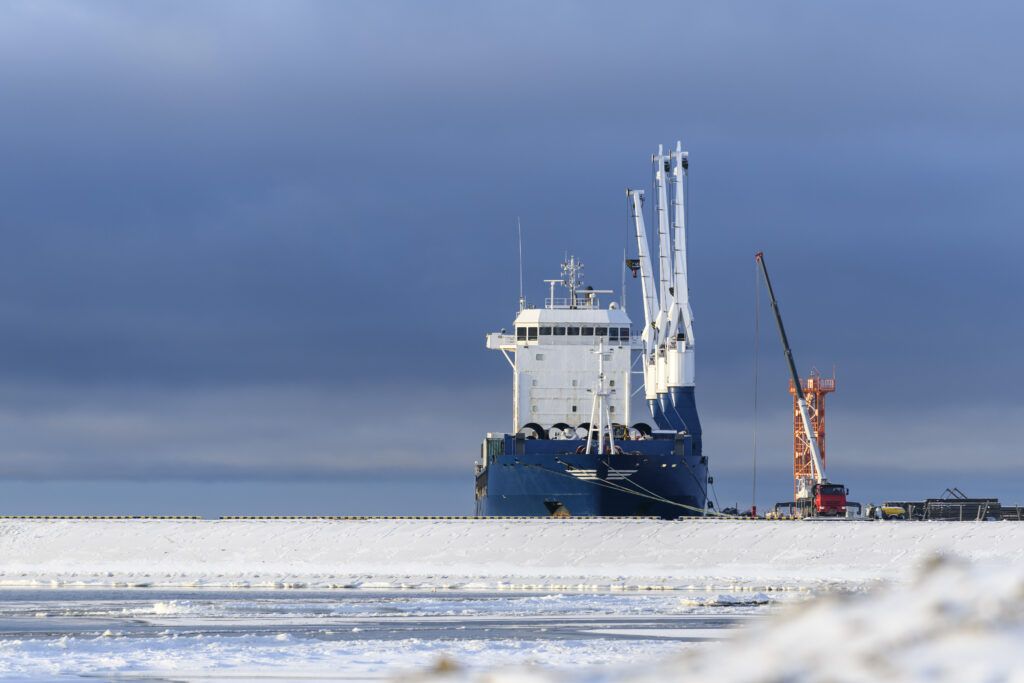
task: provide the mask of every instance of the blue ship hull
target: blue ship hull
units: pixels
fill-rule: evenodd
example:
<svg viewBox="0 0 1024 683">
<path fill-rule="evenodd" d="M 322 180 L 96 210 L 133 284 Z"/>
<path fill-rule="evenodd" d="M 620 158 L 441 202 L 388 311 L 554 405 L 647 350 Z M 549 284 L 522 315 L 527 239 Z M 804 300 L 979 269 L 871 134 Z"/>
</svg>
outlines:
<svg viewBox="0 0 1024 683">
<path fill-rule="evenodd" d="M 485 465 L 476 477 L 476 514 L 482 516 L 655 516 L 669 519 L 703 514 L 707 503 L 707 460 L 693 451 L 692 436 L 681 434 L 657 434 L 655 439 L 617 442 L 623 453 L 611 454 L 584 454 L 585 441 L 532 439 L 509 435 L 486 439 L 484 446 Z"/>
<path fill-rule="evenodd" d="M 665 430 L 686 431 L 692 438 L 692 451 L 698 456 L 702 455 L 702 429 L 697 411 L 695 397 L 695 391 L 693 386 L 686 387 L 671 387 L 668 393 L 661 393 L 657 395 L 657 399 L 648 401 L 650 411 L 657 428 Z"/>
</svg>

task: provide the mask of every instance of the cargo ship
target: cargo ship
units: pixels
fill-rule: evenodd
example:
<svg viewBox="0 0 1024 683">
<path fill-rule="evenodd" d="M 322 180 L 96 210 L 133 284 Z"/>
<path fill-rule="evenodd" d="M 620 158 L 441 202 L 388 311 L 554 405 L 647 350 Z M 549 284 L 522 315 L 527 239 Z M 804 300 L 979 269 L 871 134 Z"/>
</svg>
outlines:
<svg viewBox="0 0 1024 683">
<path fill-rule="evenodd" d="M 645 516 L 669 518 L 707 514 L 708 460 L 703 453 L 701 428 L 695 402 L 693 326 L 687 279 L 686 194 L 688 155 L 677 142 L 674 152 L 654 154 L 654 221 L 657 225 L 657 268 L 647 239 L 643 190 L 626 190 L 637 253 L 624 264 L 640 282 L 644 325 L 638 331 L 627 313 L 625 296 L 616 301 L 611 290 L 600 290 L 584 284 L 584 265 L 571 256 L 562 263 L 560 277 L 545 281 L 549 291 L 542 307 L 530 306 L 521 295 L 511 333 L 504 330 L 486 335 L 486 348 L 502 353 L 513 371 L 512 431 L 486 434 L 476 468 L 476 514 L 480 516 Z M 648 418 L 632 421 L 633 373 L 641 375 Z"/>
</svg>

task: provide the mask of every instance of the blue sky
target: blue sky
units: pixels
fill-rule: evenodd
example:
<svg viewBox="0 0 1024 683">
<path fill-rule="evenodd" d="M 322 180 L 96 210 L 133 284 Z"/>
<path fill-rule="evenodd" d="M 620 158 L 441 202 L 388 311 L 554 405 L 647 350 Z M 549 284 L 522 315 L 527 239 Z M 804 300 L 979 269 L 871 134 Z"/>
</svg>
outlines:
<svg viewBox="0 0 1024 683">
<path fill-rule="evenodd" d="M 510 423 L 511 381 L 505 361 L 483 349 L 483 333 L 510 325 L 517 293 L 515 219 L 524 221 L 527 297 L 539 301 L 565 250 L 584 258 L 592 285 L 617 288 L 626 227 L 625 187 L 649 184 L 648 156 L 657 144 L 683 139 L 691 153 L 691 289 L 696 318 L 700 407 L 719 490 L 729 498 L 749 497 L 755 251 L 765 249 L 799 364 L 837 370 L 840 382 L 829 413 L 831 474 L 860 484 L 865 499 L 886 487 L 921 497 L 965 481 L 982 493 L 1012 498 L 1021 488 L 1021 277 L 1024 91 L 1019 86 L 1021 10 L 1013 3 L 874 2 L 550 3 L 213 2 L 209 3 L 11 2 L 0 7 L 0 235 L 0 472 L 9 486 L 31 488 L 33 502 L 81 497 L 83 509 L 142 485 L 171 501 L 184 486 L 225 485 L 258 502 L 274 484 L 280 513 L 308 504 L 303 482 L 324 482 L 322 503 L 369 510 L 352 495 L 373 479 L 428 511 L 454 511 L 435 491 L 464 484 L 469 509 L 471 467 L 482 435 Z M 773 331 L 765 329 L 761 359 L 760 455 L 765 502 L 785 496 L 790 447 L 785 370 Z"/>
</svg>

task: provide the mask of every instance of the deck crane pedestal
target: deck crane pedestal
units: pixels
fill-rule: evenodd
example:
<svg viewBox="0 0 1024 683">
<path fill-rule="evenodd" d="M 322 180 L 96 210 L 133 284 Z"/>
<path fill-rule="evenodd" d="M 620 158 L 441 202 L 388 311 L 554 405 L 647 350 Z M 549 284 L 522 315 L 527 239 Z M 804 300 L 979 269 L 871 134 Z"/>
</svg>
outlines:
<svg viewBox="0 0 1024 683">
<path fill-rule="evenodd" d="M 791 378 L 791 389 L 794 393 L 805 435 L 811 462 L 811 476 L 797 483 L 793 504 L 780 504 L 775 507 L 791 506 L 798 517 L 827 516 L 837 517 L 846 515 L 848 490 L 844 485 L 829 482 L 825 475 L 823 462 L 817 437 L 813 430 L 811 417 L 801 381 L 797 372 L 793 354 L 784 327 L 778 305 L 766 267 L 763 252 L 757 252 L 755 259 L 761 270 L 768 292 L 770 302 L 777 325 Z"/>
</svg>

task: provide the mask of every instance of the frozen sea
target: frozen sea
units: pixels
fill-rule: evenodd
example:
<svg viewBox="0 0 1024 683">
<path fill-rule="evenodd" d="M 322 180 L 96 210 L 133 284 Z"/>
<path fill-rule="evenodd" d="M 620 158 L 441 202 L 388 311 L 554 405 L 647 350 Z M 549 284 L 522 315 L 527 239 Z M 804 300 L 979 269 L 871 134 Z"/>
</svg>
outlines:
<svg viewBox="0 0 1024 683">
<path fill-rule="evenodd" d="M 289 589 L 7 588 L 0 591 L 0 678 L 62 680 L 89 678 L 137 680 L 213 680 L 258 678 L 273 680 L 385 680 L 437 666 L 443 659 L 471 669 L 532 663 L 550 669 L 602 669 L 648 662 L 682 649 L 707 646 L 771 610 L 776 597 L 747 591 L 729 594 L 699 591 L 580 592 L 338 589 L 323 591 Z"/>
<path fill-rule="evenodd" d="M 818 682 L 816 663 L 843 653 L 843 664 L 826 670 L 830 681 L 877 680 L 878 662 L 884 662 L 884 680 L 972 682 L 1024 681 L 1022 643 L 1024 526 L 1019 523 L 662 521 L 657 520 L 233 519 L 229 520 L 85 519 L 0 519 L 0 679 L 202 680 L 412 680 L 444 660 L 462 666 L 458 681 L 522 681 L 516 665 L 533 664 L 528 680 L 584 682 L 690 680 L 742 681 L 783 680 Z M 775 620 L 777 608 L 824 593 Z M 876 614 L 900 614 L 902 618 L 878 623 Z"/>
</svg>

